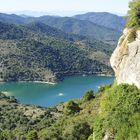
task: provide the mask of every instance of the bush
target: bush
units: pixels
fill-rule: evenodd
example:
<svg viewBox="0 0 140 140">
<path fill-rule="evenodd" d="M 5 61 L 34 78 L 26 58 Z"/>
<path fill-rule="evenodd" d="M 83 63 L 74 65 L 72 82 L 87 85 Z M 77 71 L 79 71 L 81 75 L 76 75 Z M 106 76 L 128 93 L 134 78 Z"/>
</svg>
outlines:
<svg viewBox="0 0 140 140">
<path fill-rule="evenodd" d="M 88 138 L 88 140 L 93 140 L 93 134 L 91 134 Z"/>
<path fill-rule="evenodd" d="M 87 140 L 90 135 L 91 135 L 92 131 L 90 128 L 89 124 L 86 122 L 79 122 L 67 128 L 64 132 L 64 139 L 71 140 Z"/>
<path fill-rule="evenodd" d="M 89 101 L 95 98 L 93 90 L 90 90 L 86 92 L 83 97 L 83 101 Z"/>
<path fill-rule="evenodd" d="M 130 28 L 136 27 L 140 27 L 140 1 L 138 0 L 133 0 L 133 1 L 129 3 L 129 6 L 130 10 L 128 12 L 128 16 L 127 27 Z"/>
<path fill-rule="evenodd" d="M 40 136 L 41 140 L 62 140 L 61 135 L 57 127 L 50 127 L 52 128 L 45 129 L 41 132 L 39 138 Z"/>
<path fill-rule="evenodd" d="M 14 140 L 14 134 L 10 132 L 12 131 L 8 130 L 5 130 L 1 131 L 0 129 L 0 140 L 9 140 L 13 138 Z"/>
<path fill-rule="evenodd" d="M 26 140 L 37 140 L 38 139 L 37 132 L 34 130 L 30 131 L 29 131 L 26 136 Z"/>
<path fill-rule="evenodd" d="M 80 112 L 80 108 L 79 105 L 72 100 L 68 102 L 65 107 L 65 111 L 64 109 L 65 114 L 69 114 L 67 115 L 72 114 L 76 114 L 74 113 Z"/>
<path fill-rule="evenodd" d="M 104 85 L 99 87 L 97 92 L 96 95 L 102 93 L 104 93 L 106 90 L 111 88 L 112 84 L 108 84 L 110 85 Z"/>
<path fill-rule="evenodd" d="M 131 86 L 127 84 L 121 84 L 123 85 L 116 86 L 116 85 L 105 91 L 105 92 L 102 96 L 102 98 L 100 102 L 100 112 L 96 117 L 94 125 L 94 132 L 97 140 L 99 140 L 103 138 L 108 133 L 110 138 L 113 137 L 117 140 L 127 139 L 128 140 L 137 139 L 135 140 L 140 139 L 140 134 L 139 136 L 140 128 L 139 126 L 140 122 L 140 91 L 137 87 L 133 85 Z"/>
</svg>

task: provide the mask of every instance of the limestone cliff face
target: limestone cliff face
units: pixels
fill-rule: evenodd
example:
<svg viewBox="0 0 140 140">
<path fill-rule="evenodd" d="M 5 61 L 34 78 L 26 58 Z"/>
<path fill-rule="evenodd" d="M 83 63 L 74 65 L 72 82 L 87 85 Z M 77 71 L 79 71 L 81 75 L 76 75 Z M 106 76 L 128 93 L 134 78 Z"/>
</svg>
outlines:
<svg viewBox="0 0 140 140">
<path fill-rule="evenodd" d="M 123 34 L 120 39 L 118 43 L 118 45 L 116 49 L 112 55 L 110 60 L 112 68 L 114 69 L 116 77 L 118 84 L 123 83 L 133 84 L 140 88 L 140 30 L 138 31 L 136 31 L 136 38 L 135 36 L 134 41 L 129 42 L 130 34 L 132 33 L 130 29 L 125 29 L 123 32 Z"/>
</svg>

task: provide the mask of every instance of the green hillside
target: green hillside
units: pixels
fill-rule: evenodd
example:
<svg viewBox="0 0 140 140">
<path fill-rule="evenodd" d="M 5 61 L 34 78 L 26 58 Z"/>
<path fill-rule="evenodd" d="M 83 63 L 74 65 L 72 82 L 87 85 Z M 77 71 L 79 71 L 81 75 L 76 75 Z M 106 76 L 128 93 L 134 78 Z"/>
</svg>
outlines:
<svg viewBox="0 0 140 140">
<path fill-rule="evenodd" d="M 94 137 L 96 140 L 100 140 L 107 137 L 111 140 L 139 140 L 140 138 L 140 102 L 140 90 L 134 86 L 130 86 L 126 84 L 117 86 L 116 84 L 100 87 L 97 93 L 93 96 L 93 91 L 86 92 L 83 98 L 77 100 L 73 100 L 66 103 L 60 104 L 54 107 L 48 109 L 29 105 L 23 105 L 17 102 L 14 97 L 8 97 L 1 93 L 0 96 L 0 109 L 1 113 L 0 118 L 0 140 L 15 139 L 36 140 L 40 140 L 44 139 L 49 140 L 87 140 L 85 139 L 92 140 Z"/>
<path fill-rule="evenodd" d="M 53 82 L 62 79 L 67 75 L 84 74 L 100 74 L 102 73 L 107 74 L 112 73 L 112 69 L 110 67 L 107 63 L 109 61 L 108 57 L 110 53 L 104 51 L 102 48 L 104 48 L 103 45 L 109 47 L 109 44 L 99 43 L 99 51 L 98 48 L 98 42 L 94 45 L 90 45 L 88 46 L 80 41 L 74 42 L 66 40 L 65 41 L 66 35 L 63 39 L 63 33 L 61 37 L 59 34 L 55 34 L 55 37 L 52 37 L 54 33 L 62 33 L 57 30 L 55 30 L 51 27 L 47 29 L 45 25 L 45 30 L 41 31 L 42 26 L 32 26 L 33 28 L 29 26 L 18 26 L 4 23 L 0 23 L 0 48 L 1 52 L 0 57 L 1 67 L 0 72 L 1 70 L 0 77 L 5 81 L 33 81 L 37 80 L 42 81 L 49 81 Z M 101 53 L 101 55 L 97 57 L 93 57 L 96 52 Z M 102 54 L 107 59 L 102 59 Z M 106 63 L 103 62 L 104 60 L 107 61 Z M 78 35 L 77 39 L 80 37 Z M 90 53 L 94 52 L 94 54 Z M 56 37 L 59 36 L 59 38 Z"/>
<path fill-rule="evenodd" d="M 49 36 L 62 39 L 70 41 L 75 41 L 87 39 L 85 36 L 73 34 L 63 32 L 63 31 L 56 28 L 54 28 L 43 23 L 38 21 L 34 21 L 36 22 L 31 22 L 27 24 L 24 24 L 24 28 L 26 28 L 31 31 L 37 33 L 42 33 L 48 36 Z"/>
</svg>

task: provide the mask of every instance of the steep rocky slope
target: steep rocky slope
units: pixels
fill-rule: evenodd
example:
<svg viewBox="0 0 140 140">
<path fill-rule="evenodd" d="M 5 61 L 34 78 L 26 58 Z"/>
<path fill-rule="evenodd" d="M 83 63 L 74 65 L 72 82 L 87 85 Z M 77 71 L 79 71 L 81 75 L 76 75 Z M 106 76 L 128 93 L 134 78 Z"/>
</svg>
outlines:
<svg viewBox="0 0 140 140">
<path fill-rule="evenodd" d="M 140 88 L 140 32 L 139 30 L 135 31 L 131 29 L 125 29 L 122 36 L 121 37 L 118 43 L 118 45 L 111 58 L 111 65 L 115 72 L 118 84 L 123 83 L 134 84 L 138 87 Z"/>
</svg>

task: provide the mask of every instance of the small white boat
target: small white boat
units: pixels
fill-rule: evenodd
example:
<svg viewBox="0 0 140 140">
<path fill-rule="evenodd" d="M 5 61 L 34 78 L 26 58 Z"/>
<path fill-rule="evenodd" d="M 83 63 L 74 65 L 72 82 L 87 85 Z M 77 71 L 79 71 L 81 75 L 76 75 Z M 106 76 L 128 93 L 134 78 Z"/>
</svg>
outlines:
<svg viewBox="0 0 140 140">
<path fill-rule="evenodd" d="M 87 75 L 84 74 L 81 76 L 85 77 Z"/>
<path fill-rule="evenodd" d="M 59 93 L 58 96 L 64 96 L 64 93 Z"/>
</svg>

